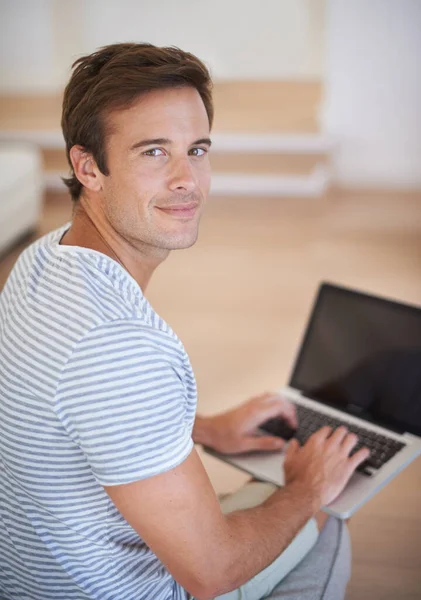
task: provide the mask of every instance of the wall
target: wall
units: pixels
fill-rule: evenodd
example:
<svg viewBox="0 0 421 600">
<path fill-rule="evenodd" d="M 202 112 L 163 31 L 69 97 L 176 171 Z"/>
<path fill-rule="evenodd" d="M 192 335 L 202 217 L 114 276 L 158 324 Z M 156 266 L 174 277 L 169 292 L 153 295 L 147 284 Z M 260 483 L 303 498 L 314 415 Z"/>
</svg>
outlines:
<svg viewBox="0 0 421 600">
<path fill-rule="evenodd" d="M 324 131 L 338 140 L 338 150 L 335 156 L 335 178 L 339 184 L 347 186 L 417 188 L 421 187 L 421 1 L 414 0 L 328 0 L 327 9 L 326 42 L 328 49 L 325 80 L 325 98 L 322 118 Z"/>
<path fill-rule="evenodd" d="M 147 41 L 161 45 L 177 45 L 198 55 L 211 67 L 214 77 L 219 79 L 320 79 L 323 75 L 324 0 L 213 0 L 209 2 L 194 0 L 162 0 L 152 3 L 145 0 L 31 0 L 0 0 L 0 92 L 27 91 L 33 92 L 60 89 L 68 77 L 70 63 L 80 54 L 90 52 L 99 46 L 118 41 Z"/>
<path fill-rule="evenodd" d="M 28 0 L 0 0 L 0 91 L 29 90 L 45 91 L 55 87 L 56 83 L 54 79 L 54 49 L 52 30 L 51 0 L 36 0 L 32 2 Z"/>
</svg>

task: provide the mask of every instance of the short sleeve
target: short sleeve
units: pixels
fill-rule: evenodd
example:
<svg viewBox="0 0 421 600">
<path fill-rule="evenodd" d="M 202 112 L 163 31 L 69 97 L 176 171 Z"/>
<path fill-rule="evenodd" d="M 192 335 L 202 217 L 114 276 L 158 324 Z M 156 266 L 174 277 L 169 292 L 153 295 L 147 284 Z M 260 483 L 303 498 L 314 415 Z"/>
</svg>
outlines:
<svg viewBox="0 0 421 600">
<path fill-rule="evenodd" d="M 55 413 L 69 435 L 83 452 L 95 478 L 102 485 L 116 485 L 146 478 L 166 471 L 180 464 L 192 451 L 191 425 L 186 417 L 187 393 L 180 371 L 182 364 L 179 345 L 176 340 L 162 332 L 138 323 L 118 321 L 95 328 L 78 342 L 62 372 L 55 398 Z"/>
</svg>

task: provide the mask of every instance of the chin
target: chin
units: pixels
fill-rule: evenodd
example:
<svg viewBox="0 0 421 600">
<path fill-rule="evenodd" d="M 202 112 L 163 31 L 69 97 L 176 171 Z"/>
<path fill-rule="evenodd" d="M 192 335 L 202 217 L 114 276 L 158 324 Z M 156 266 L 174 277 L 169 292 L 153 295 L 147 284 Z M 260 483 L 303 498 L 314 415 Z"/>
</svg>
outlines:
<svg viewBox="0 0 421 600">
<path fill-rule="evenodd" d="M 185 249 L 189 248 L 194 245 L 198 237 L 198 226 L 182 231 L 176 231 L 172 230 L 160 231 L 158 235 L 151 237 L 150 240 L 154 246 L 170 251 L 172 250 Z"/>
<path fill-rule="evenodd" d="M 192 247 L 196 243 L 198 236 L 197 231 L 194 235 L 175 236 L 166 240 L 167 248 L 168 250 L 172 250 L 185 249 Z"/>
<path fill-rule="evenodd" d="M 186 249 L 192 247 L 196 242 L 198 238 L 198 233 L 199 231 L 197 223 L 196 225 L 197 226 L 186 231 L 174 232 L 170 234 L 168 240 L 174 250 L 177 249 Z"/>
</svg>

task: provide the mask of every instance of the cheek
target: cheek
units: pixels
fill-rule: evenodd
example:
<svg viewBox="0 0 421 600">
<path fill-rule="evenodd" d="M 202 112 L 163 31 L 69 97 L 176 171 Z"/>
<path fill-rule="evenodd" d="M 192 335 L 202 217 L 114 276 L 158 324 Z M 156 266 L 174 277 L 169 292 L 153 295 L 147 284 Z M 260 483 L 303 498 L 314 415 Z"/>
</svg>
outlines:
<svg viewBox="0 0 421 600">
<path fill-rule="evenodd" d="M 154 163 L 152 160 L 148 163 L 147 161 L 143 162 L 135 163 L 127 170 L 126 174 L 127 180 L 132 188 L 137 191 L 138 195 L 152 195 L 164 187 L 166 182 L 167 172 L 165 165 L 161 164 L 157 159 Z"/>
<path fill-rule="evenodd" d="M 123 204 L 128 207 L 130 206 L 147 204 L 160 190 L 160 180 L 156 173 L 150 171 L 152 169 L 142 169 L 138 166 L 130 165 L 120 170 L 118 178 L 114 179 L 113 184 L 114 196 L 119 204 Z"/>
<path fill-rule="evenodd" d="M 211 181 L 211 167 L 208 161 L 199 172 L 198 175 L 198 180 L 199 186 L 203 193 L 207 195 L 210 189 Z"/>
</svg>

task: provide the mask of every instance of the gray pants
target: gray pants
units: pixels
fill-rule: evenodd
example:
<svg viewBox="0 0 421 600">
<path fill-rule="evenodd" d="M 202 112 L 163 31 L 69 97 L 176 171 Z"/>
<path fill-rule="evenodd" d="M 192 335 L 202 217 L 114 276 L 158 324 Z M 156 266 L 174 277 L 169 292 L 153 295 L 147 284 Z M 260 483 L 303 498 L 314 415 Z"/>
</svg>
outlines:
<svg viewBox="0 0 421 600">
<path fill-rule="evenodd" d="M 345 523 L 330 516 L 319 535 L 314 519 L 310 520 L 286 549 L 275 561 L 255 577 L 236 590 L 220 596 L 215 600 L 262 600 L 263 598 L 291 600 L 343 600 L 350 575 L 351 552 L 349 534 Z M 253 482 L 221 502 L 222 509 L 225 513 L 254 506 L 264 501 L 276 488 L 270 484 Z"/>
<path fill-rule="evenodd" d="M 333 517 L 329 517 L 315 545 L 305 557 L 275 588 L 268 597 L 273 599 L 296 600 L 344 600 L 346 587 L 351 575 L 351 550 L 349 534 L 345 523 Z"/>
</svg>

